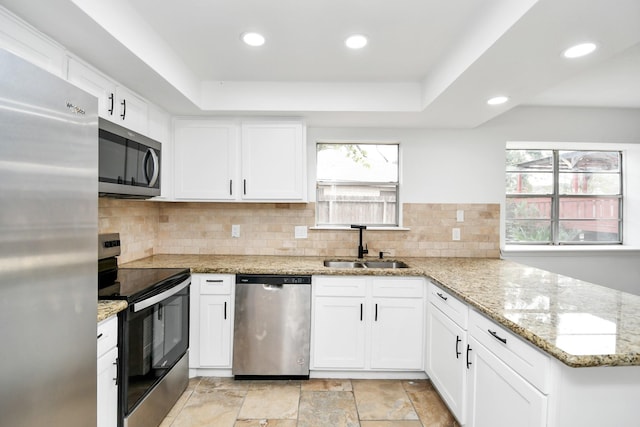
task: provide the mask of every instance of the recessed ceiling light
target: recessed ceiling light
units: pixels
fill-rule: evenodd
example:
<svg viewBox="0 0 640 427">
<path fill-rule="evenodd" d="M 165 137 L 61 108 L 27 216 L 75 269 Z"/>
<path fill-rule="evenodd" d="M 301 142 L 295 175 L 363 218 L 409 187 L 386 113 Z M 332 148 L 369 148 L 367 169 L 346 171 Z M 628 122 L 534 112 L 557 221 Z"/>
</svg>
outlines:
<svg viewBox="0 0 640 427">
<path fill-rule="evenodd" d="M 587 55 L 591 53 L 596 49 L 596 45 L 593 43 L 583 43 L 571 47 L 564 51 L 562 55 L 566 58 L 576 58 L 581 57 Z"/>
<path fill-rule="evenodd" d="M 345 41 L 345 45 L 350 48 L 353 49 L 360 49 L 366 46 L 368 42 L 368 38 L 363 35 L 359 34 L 355 34 L 348 37 Z"/>
<path fill-rule="evenodd" d="M 506 103 L 509 99 L 509 97 L 505 96 L 496 96 L 487 100 L 487 104 L 492 105 L 500 105 Z"/>
<path fill-rule="evenodd" d="M 241 38 L 243 42 L 250 46 L 255 46 L 253 47 L 262 46 L 265 42 L 265 38 L 261 34 L 253 32 L 242 33 Z"/>
</svg>

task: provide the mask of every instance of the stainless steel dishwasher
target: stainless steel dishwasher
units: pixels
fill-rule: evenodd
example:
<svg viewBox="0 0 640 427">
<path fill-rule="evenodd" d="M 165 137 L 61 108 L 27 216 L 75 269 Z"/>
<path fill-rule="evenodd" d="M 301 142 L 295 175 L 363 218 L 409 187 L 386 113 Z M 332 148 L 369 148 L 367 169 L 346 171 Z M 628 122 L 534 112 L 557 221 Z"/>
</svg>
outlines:
<svg viewBox="0 0 640 427">
<path fill-rule="evenodd" d="M 253 275 L 236 275 L 236 282 L 233 362 L 232 373 L 237 378 L 244 378 L 271 376 L 295 378 L 309 377 L 311 289 L 311 276 Z"/>
</svg>

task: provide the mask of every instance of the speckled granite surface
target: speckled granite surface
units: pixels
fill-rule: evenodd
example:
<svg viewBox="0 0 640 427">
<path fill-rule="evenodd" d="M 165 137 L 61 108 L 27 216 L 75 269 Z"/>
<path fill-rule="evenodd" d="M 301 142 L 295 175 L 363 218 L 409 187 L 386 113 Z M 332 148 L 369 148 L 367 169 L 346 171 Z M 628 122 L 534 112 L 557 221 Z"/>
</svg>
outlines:
<svg viewBox="0 0 640 427">
<path fill-rule="evenodd" d="M 97 322 L 100 322 L 126 309 L 128 305 L 126 301 L 118 300 L 99 300 L 98 303 L 97 318 Z"/>
<path fill-rule="evenodd" d="M 463 258 L 402 258 L 411 268 L 401 269 L 340 269 L 323 267 L 324 258 L 316 257 L 178 255 L 156 255 L 122 265 L 121 267 L 182 267 L 191 268 L 192 273 L 249 274 L 374 275 L 424 276 L 439 284 L 481 312 L 569 366 L 578 367 L 640 365 L 640 297 L 512 262 L 495 259 Z"/>
</svg>

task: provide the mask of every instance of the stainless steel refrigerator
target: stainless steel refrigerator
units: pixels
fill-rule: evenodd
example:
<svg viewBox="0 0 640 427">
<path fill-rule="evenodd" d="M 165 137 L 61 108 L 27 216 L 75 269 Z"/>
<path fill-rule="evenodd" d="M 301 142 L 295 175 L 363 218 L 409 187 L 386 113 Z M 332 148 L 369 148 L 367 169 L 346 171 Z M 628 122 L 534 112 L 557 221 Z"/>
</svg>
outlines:
<svg viewBox="0 0 640 427">
<path fill-rule="evenodd" d="M 96 425 L 96 356 L 98 175 L 97 171 L 98 135 L 96 99 L 55 76 L 0 49 L 0 427 L 24 427 L 47 426 L 84 427 Z"/>
</svg>

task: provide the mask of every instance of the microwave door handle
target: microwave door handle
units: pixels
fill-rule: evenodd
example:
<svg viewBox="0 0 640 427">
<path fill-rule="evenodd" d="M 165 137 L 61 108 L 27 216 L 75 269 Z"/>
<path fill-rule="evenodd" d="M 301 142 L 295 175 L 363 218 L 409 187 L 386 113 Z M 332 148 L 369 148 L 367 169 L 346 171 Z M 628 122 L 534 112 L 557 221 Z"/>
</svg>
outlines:
<svg viewBox="0 0 640 427">
<path fill-rule="evenodd" d="M 157 155 L 153 149 L 149 148 L 148 149 L 144 159 L 144 169 L 145 177 L 148 182 L 148 187 L 153 187 L 156 183 L 158 178 L 159 170 L 159 160 Z M 153 173 L 150 179 L 147 170 L 147 164 L 150 158 L 153 162 Z"/>
<path fill-rule="evenodd" d="M 170 297 L 179 292 L 188 286 L 189 286 L 191 282 L 191 278 L 190 277 L 178 285 L 161 293 L 144 300 L 133 305 L 133 311 L 138 312 L 154 305 Z"/>
</svg>

